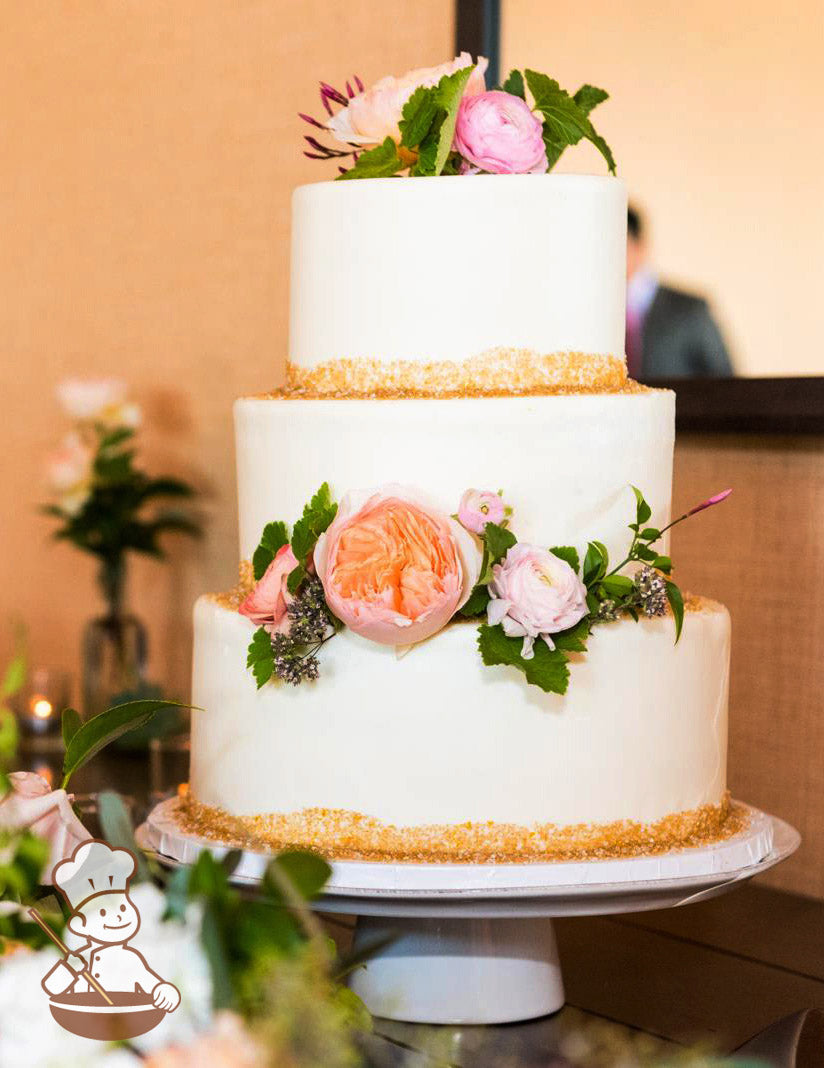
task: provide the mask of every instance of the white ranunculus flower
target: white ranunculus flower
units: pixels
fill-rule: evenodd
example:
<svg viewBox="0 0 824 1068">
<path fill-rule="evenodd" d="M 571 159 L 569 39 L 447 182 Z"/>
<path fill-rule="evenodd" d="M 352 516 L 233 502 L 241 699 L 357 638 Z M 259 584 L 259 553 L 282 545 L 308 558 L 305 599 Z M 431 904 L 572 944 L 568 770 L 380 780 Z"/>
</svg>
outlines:
<svg viewBox="0 0 824 1068">
<path fill-rule="evenodd" d="M 58 385 L 57 392 L 59 402 L 69 417 L 81 421 L 95 421 L 105 410 L 120 407 L 125 403 L 127 390 L 125 382 L 117 379 L 67 379 Z"/>
</svg>

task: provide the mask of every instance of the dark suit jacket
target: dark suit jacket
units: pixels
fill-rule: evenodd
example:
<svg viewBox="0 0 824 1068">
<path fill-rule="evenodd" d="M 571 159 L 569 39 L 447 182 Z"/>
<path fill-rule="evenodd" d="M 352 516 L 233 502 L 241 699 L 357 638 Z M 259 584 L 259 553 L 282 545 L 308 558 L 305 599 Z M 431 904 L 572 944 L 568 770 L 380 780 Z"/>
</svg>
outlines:
<svg viewBox="0 0 824 1068">
<path fill-rule="evenodd" d="M 724 377 L 733 375 L 732 364 L 720 332 L 704 299 L 676 289 L 660 285 L 643 322 L 641 379 L 704 376 Z"/>
</svg>

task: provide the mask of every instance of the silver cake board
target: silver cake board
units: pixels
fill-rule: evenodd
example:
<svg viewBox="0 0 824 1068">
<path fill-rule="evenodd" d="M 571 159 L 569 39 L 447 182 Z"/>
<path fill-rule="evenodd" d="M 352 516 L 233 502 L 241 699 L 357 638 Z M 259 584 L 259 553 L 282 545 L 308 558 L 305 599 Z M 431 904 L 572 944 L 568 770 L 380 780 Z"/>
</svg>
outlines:
<svg viewBox="0 0 824 1068">
<path fill-rule="evenodd" d="M 731 838 L 709 845 L 651 856 L 577 862 L 484 864 L 412 863 L 365 861 L 332 861 L 332 875 L 322 896 L 312 904 L 318 911 L 358 916 L 354 949 L 381 946 L 348 982 L 375 1016 L 422 1023 L 487 1024 L 529 1019 L 559 1010 L 565 999 L 552 922 L 552 917 L 625 913 L 680 906 L 717 895 L 781 862 L 799 847 L 799 832 L 779 819 L 746 805 L 749 815 L 747 826 Z M 140 846 L 170 866 L 193 863 L 204 848 L 220 858 L 230 848 L 180 829 L 175 816 L 176 798 L 158 804 L 136 832 Z M 235 884 L 253 886 L 261 877 L 272 854 L 245 849 L 232 877 Z"/>
</svg>

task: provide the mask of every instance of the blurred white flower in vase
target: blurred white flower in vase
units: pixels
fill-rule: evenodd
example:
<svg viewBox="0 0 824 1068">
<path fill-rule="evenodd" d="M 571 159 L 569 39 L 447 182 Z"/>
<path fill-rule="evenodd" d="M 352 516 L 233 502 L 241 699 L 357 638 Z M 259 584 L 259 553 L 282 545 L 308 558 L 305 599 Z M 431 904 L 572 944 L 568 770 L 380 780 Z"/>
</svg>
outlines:
<svg viewBox="0 0 824 1068">
<path fill-rule="evenodd" d="M 56 496 L 56 503 L 61 512 L 68 516 L 75 516 L 79 514 L 91 494 L 95 449 L 78 431 L 73 431 L 65 436 L 59 447 L 50 454 L 47 460 L 47 475 L 50 487 Z"/>
<path fill-rule="evenodd" d="M 141 410 L 137 404 L 127 399 L 127 386 L 123 381 L 116 379 L 68 379 L 59 384 L 57 391 L 58 399 L 67 416 L 79 422 L 101 424 L 108 427 L 125 427 L 135 430 L 141 423 Z"/>
</svg>

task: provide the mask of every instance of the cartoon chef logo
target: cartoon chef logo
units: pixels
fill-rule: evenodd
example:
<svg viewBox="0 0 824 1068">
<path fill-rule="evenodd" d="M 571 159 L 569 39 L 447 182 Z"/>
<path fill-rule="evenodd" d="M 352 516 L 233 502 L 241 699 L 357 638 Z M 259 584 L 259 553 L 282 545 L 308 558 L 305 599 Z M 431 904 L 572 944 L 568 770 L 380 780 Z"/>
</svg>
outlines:
<svg viewBox="0 0 824 1068">
<path fill-rule="evenodd" d="M 53 1015 L 68 1029 L 77 1031 L 78 1017 L 67 1020 L 54 1011 L 55 998 L 64 1006 L 81 1005 L 117 1006 L 155 1008 L 155 1026 L 166 1013 L 175 1011 L 181 1001 L 178 989 L 152 970 L 142 954 L 129 943 L 140 929 L 140 915 L 129 893 L 129 886 L 136 869 L 134 853 L 99 840 L 88 840 L 79 845 L 70 858 L 57 864 L 53 871 L 53 882 L 65 899 L 71 911 L 67 929 L 84 940 L 85 944 L 70 952 L 49 971 L 41 985 L 53 1000 Z M 101 1037 L 93 1025 L 87 1037 Z"/>
</svg>

